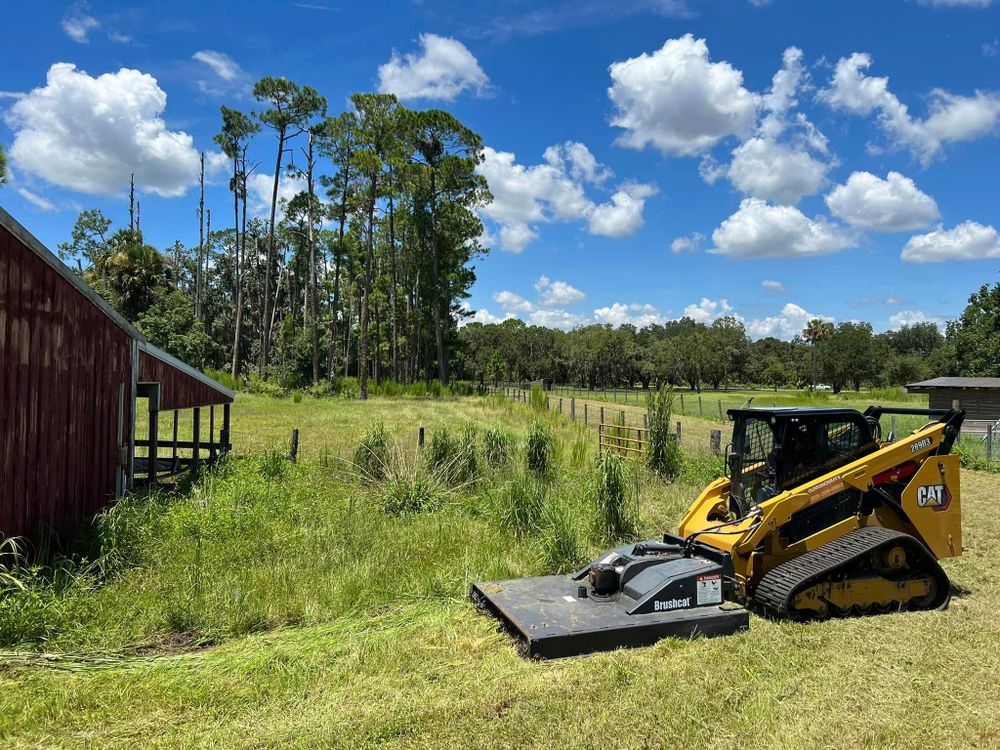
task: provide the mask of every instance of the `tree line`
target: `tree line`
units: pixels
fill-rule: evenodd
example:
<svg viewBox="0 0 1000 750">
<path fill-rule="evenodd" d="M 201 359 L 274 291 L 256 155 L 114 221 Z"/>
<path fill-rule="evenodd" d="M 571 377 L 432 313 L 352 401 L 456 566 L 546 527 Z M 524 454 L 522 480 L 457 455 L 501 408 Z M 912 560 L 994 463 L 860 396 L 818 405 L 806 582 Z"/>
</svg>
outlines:
<svg viewBox="0 0 1000 750">
<path fill-rule="evenodd" d="M 144 242 L 140 205 L 130 190 L 129 225 L 117 228 L 98 210 L 83 211 L 59 254 L 156 344 L 198 367 L 225 370 L 235 379 L 253 374 L 293 389 L 347 375 L 358 377 L 361 397 L 367 397 L 368 379 L 408 382 L 435 379 L 448 383 L 459 343 L 458 328 L 462 305 L 475 278 L 473 260 L 489 251 L 479 243 L 483 228 L 475 210 L 491 199 L 485 180 L 474 171 L 482 156 L 482 138 L 444 110 L 411 111 L 390 94 L 354 94 L 346 111 L 330 116 L 325 98 L 310 87 L 270 76 L 257 82 L 252 91 L 259 107 L 248 113 L 222 105 L 216 143 L 228 160 L 230 207 L 213 211 L 205 202 L 205 158 L 203 153 L 197 209 L 199 244 L 155 248 Z M 263 165 L 251 157 L 270 147 L 273 168 L 268 215 L 257 217 L 249 206 L 250 181 Z M 278 199 L 282 174 L 303 188 L 288 201 Z"/>
<path fill-rule="evenodd" d="M 472 323 L 461 328 L 458 370 L 465 378 L 485 383 L 548 380 L 561 384 L 597 388 L 667 385 L 696 389 L 752 384 L 774 388 L 828 385 L 837 393 L 846 388 L 901 386 L 932 377 L 951 375 L 1000 376 L 1000 285 L 984 286 L 970 297 L 969 305 L 959 319 L 948 324 L 945 334 L 932 322 L 915 323 L 877 334 L 868 322 L 831 323 L 814 318 L 791 342 L 772 337 L 750 340 L 740 319 L 725 316 L 708 325 L 688 318 L 638 329 L 633 326 L 590 325 L 566 332 L 537 326 L 513 318 L 496 324 Z"/>
</svg>

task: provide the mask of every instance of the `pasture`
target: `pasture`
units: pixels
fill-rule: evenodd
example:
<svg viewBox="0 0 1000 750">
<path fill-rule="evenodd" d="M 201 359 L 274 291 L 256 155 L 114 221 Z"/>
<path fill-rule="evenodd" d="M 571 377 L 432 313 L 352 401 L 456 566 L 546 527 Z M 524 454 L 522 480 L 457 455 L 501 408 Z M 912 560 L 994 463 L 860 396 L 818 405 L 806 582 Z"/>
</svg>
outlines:
<svg viewBox="0 0 1000 750">
<path fill-rule="evenodd" d="M 544 663 L 525 662 L 491 620 L 477 613 L 465 598 L 471 581 L 554 572 L 588 560 L 606 547 L 592 520 L 596 432 L 501 398 L 330 400 L 283 400 L 240 394 L 233 411 L 233 441 L 239 455 L 176 493 L 128 499 L 103 516 L 81 558 L 49 570 L 19 571 L 26 589 L 0 600 L 0 738 L 6 747 L 483 747 L 902 748 L 991 746 L 998 734 L 1000 573 L 992 562 L 1000 542 L 995 475 L 963 471 L 965 556 L 943 562 L 959 591 L 949 610 L 799 624 L 752 619 L 750 632 L 724 639 L 662 642 L 654 647 Z M 668 484 L 637 469 L 632 475 L 638 537 L 646 538 L 675 527 L 679 516 L 721 462 L 703 452 L 711 422 L 693 416 L 682 419 L 692 437 L 679 480 Z M 512 437 L 510 461 L 479 459 L 474 472 L 446 482 L 432 475 L 416 445 L 418 426 L 427 428 L 427 454 L 445 429 L 452 440 L 475 439 L 481 449 L 487 431 Z M 378 479 L 352 463 L 358 443 L 380 422 L 390 435 L 394 469 Z M 556 447 L 545 479 L 535 479 L 525 467 L 524 443 L 536 421 L 551 433 Z M 300 461 L 295 466 L 282 459 L 292 427 L 300 429 Z"/>
</svg>

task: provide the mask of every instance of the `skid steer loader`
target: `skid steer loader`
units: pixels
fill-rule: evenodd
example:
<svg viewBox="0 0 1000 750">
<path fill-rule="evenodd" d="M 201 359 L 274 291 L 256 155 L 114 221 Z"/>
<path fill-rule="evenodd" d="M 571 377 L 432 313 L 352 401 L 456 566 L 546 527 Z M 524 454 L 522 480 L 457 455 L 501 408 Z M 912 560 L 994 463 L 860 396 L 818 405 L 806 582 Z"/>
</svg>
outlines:
<svg viewBox="0 0 1000 750">
<path fill-rule="evenodd" d="M 572 576 L 550 576 L 472 584 L 470 597 L 477 606 L 495 616 L 520 642 L 523 655 L 535 658 L 554 658 L 610 649 L 648 645 L 664 637 L 722 636 L 749 628 L 749 609 L 766 616 L 797 620 L 904 610 L 943 609 L 950 599 L 950 582 L 937 560 L 962 554 L 959 457 L 950 453 L 966 414 L 960 410 L 871 408 L 864 411 L 834 408 L 747 408 L 728 411 L 733 424 L 732 443 L 726 448 L 725 475 L 708 485 L 681 518 L 678 534 L 612 549 Z M 892 433 L 882 440 L 880 417 L 890 415 L 925 415 L 932 421 L 897 441 Z"/>
</svg>

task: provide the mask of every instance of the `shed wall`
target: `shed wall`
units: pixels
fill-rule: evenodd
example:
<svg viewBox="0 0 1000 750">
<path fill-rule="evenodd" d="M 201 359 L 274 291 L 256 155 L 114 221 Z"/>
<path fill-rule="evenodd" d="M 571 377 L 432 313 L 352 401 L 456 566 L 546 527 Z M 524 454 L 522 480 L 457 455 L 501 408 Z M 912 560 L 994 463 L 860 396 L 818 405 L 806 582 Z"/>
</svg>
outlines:
<svg viewBox="0 0 1000 750">
<path fill-rule="evenodd" d="M 153 382 L 160 383 L 160 410 L 164 411 L 227 403 L 232 400 L 211 387 L 170 364 L 159 359 L 145 351 L 141 351 L 139 361 L 139 382 Z"/>
<path fill-rule="evenodd" d="M 130 432 L 132 393 L 132 337 L 4 226 L 0 226 L 0 534 L 33 537 L 48 529 L 60 533 L 74 529 L 114 497 L 118 479 L 118 429 L 121 416 L 125 443 Z M 124 388 L 124 398 L 120 413 L 120 390 Z"/>
<path fill-rule="evenodd" d="M 994 390 L 962 389 L 934 389 L 929 391 L 929 407 L 934 408 L 951 408 L 954 401 L 958 399 L 960 407 L 966 411 L 966 420 L 988 420 L 993 421 L 1000 420 L 1000 391 Z"/>
</svg>

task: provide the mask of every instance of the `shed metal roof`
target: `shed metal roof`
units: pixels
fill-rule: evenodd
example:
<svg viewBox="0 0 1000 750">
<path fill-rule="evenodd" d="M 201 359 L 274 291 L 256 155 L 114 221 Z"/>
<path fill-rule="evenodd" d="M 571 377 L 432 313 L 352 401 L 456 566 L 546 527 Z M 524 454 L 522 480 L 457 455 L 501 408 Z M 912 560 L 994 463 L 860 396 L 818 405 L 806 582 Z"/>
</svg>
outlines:
<svg viewBox="0 0 1000 750">
<path fill-rule="evenodd" d="M 193 367 L 153 345 L 130 323 L 76 273 L 74 272 L 4 209 L 0 206 L 0 224 L 52 268 L 80 293 L 127 333 L 130 337 L 138 342 L 142 350 L 201 382 L 231 399 L 235 398 L 232 391 Z"/>
<path fill-rule="evenodd" d="M 951 389 L 1000 390 L 1000 378 L 982 377 L 940 377 L 905 386 L 908 391 L 916 390 Z"/>
</svg>

